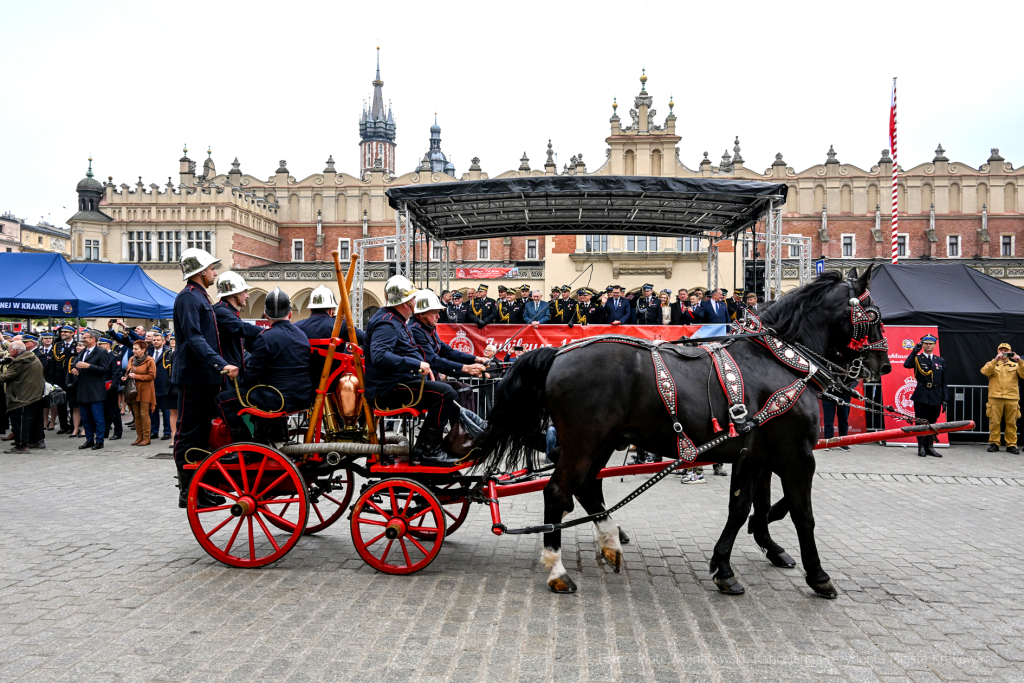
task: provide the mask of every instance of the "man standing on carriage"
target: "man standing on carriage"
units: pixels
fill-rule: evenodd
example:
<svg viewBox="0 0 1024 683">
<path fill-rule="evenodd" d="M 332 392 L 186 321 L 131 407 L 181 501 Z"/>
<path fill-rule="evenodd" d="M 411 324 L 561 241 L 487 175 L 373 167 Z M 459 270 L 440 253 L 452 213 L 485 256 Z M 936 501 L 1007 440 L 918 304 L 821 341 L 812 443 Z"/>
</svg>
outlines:
<svg viewBox="0 0 1024 683">
<path fill-rule="evenodd" d="M 430 365 L 426 362 L 422 349 L 416 344 L 407 323 L 414 311 L 416 292 L 411 282 L 405 276 L 395 275 L 386 282 L 385 290 L 387 307 L 379 308 L 367 325 L 366 336 L 367 355 L 366 359 L 365 396 L 378 409 L 393 409 L 409 405 L 418 396 L 419 374 L 430 373 Z M 414 407 L 426 412 L 420 432 L 410 457 L 412 462 L 433 466 L 451 466 L 455 462 L 441 450 L 443 427 L 453 419 L 457 392 L 447 383 L 426 380 L 421 400 Z"/>
<path fill-rule="evenodd" d="M 171 383 L 178 386 L 178 422 L 174 447 L 174 458 L 179 480 L 179 508 L 187 507 L 188 488 L 194 471 L 184 469 L 187 454 L 194 448 L 201 452 L 189 455 L 189 460 L 196 461 L 209 447 L 208 438 L 212 420 L 218 417 L 216 398 L 222 387 L 222 373 L 232 378 L 237 377 L 239 368 L 222 358 L 219 341 L 216 316 L 207 289 L 215 283 L 217 265 L 221 262 L 203 249 L 189 248 L 183 252 L 180 263 L 186 285 L 175 300 L 173 316 L 174 327 L 177 343 L 175 361 L 172 366 Z M 199 493 L 201 506 L 219 506 L 218 498 L 201 489 Z"/>
<path fill-rule="evenodd" d="M 905 368 L 913 369 L 917 384 L 912 396 L 916 418 L 923 418 L 930 424 L 935 423 L 946 406 L 947 398 L 947 383 L 945 374 L 946 364 L 944 359 L 933 353 L 938 338 L 927 333 L 912 350 L 904 364 Z M 934 449 L 935 435 L 917 437 L 919 457 L 943 457 Z"/>
<path fill-rule="evenodd" d="M 231 271 L 226 271 L 216 278 L 216 292 L 219 300 L 213 307 L 217 322 L 217 330 L 220 343 L 221 354 L 228 363 L 244 370 L 244 359 L 247 345 L 251 346 L 263 330 L 259 327 L 241 320 L 240 311 L 249 298 L 249 288 L 243 277 Z"/>
</svg>

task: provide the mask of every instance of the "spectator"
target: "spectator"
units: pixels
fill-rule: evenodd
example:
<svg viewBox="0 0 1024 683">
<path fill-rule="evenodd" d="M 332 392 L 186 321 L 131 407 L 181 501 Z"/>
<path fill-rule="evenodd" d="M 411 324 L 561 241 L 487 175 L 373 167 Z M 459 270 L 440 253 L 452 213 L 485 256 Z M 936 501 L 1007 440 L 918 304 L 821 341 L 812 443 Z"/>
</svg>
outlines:
<svg viewBox="0 0 1024 683">
<path fill-rule="evenodd" d="M 558 286 L 552 286 L 550 293 L 550 300 L 548 303 L 548 317 L 547 324 L 561 324 L 563 321 L 563 313 L 561 299 L 561 288 Z"/>
<path fill-rule="evenodd" d="M 611 297 L 606 304 L 607 317 L 609 324 L 613 325 L 628 324 L 630 319 L 631 309 L 629 301 L 622 298 L 622 288 L 616 284 L 612 289 Z"/>
<path fill-rule="evenodd" d="M 689 305 L 685 310 L 682 324 L 703 324 L 704 320 L 704 310 L 701 304 L 701 295 L 695 292 L 689 295 Z"/>
<path fill-rule="evenodd" d="M 541 300 L 541 290 L 533 290 L 530 296 L 530 300 L 526 302 L 523 313 L 524 323 L 529 323 L 532 327 L 536 328 L 540 325 L 548 322 L 550 315 L 550 307 L 548 303 Z"/>
<path fill-rule="evenodd" d="M 43 366 L 38 357 L 27 349 L 25 343 L 19 340 L 11 343 L 8 357 L 3 359 L 3 369 L 0 373 L 0 383 L 4 384 L 7 409 L 13 432 L 13 445 L 4 453 L 28 453 L 33 426 L 36 421 L 36 413 L 43 397 L 45 383 Z"/>
<path fill-rule="evenodd" d="M 86 442 L 78 448 L 98 450 L 104 448 L 104 404 L 106 396 L 106 384 L 111 372 L 111 356 L 97 347 L 99 336 L 96 331 L 90 329 L 82 333 L 86 348 L 77 356 L 70 372 L 78 377 L 77 394 L 82 423 L 85 430 Z"/>
<path fill-rule="evenodd" d="M 743 298 L 743 289 L 735 289 L 731 298 L 728 300 L 727 305 L 731 320 L 736 320 L 738 315 L 740 315 L 744 307 Z"/>
<path fill-rule="evenodd" d="M 155 397 L 150 416 L 151 439 L 156 439 L 160 437 L 161 416 L 163 420 L 163 440 L 169 440 L 171 436 L 170 414 L 168 396 L 170 389 L 171 351 L 166 347 L 164 338 L 161 333 L 155 332 L 152 338 L 152 357 L 155 364 L 156 375 L 154 382 Z"/>
<path fill-rule="evenodd" d="M 674 311 L 672 305 L 669 301 L 671 292 L 667 289 L 660 291 L 659 300 L 659 304 L 654 309 L 654 314 L 648 316 L 649 321 L 653 319 L 653 324 L 664 325 L 669 325 L 673 324 L 673 315 Z"/>
<path fill-rule="evenodd" d="M 624 297 L 628 304 L 630 313 L 629 318 L 626 324 L 635 325 L 637 322 L 637 317 L 636 304 L 637 306 L 636 295 L 632 292 L 624 293 Z"/>
<path fill-rule="evenodd" d="M 748 292 L 744 299 L 744 309 L 751 311 L 752 315 L 760 316 L 761 312 L 759 308 L 756 292 Z"/>
<path fill-rule="evenodd" d="M 712 291 L 711 300 L 703 302 L 704 320 L 704 324 L 728 324 L 730 320 L 728 307 L 724 300 L 723 290 L 716 289 Z"/>
<path fill-rule="evenodd" d="M 134 379 L 137 390 L 137 395 L 131 404 L 137 436 L 133 446 L 143 446 L 151 444 L 150 423 L 150 412 L 156 402 L 154 383 L 156 375 L 156 366 L 153 358 L 148 355 L 149 344 L 144 340 L 136 340 L 133 345 L 133 356 L 130 360 L 128 371 L 125 376 L 121 377 L 122 382 L 126 383 L 128 379 Z"/>
<path fill-rule="evenodd" d="M 680 288 L 677 293 L 677 297 L 676 301 L 672 303 L 672 325 L 690 324 L 684 321 L 685 317 L 684 314 L 689 304 L 689 295 L 686 288 Z"/>
<path fill-rule="evenodd" d="M 996 357 L 984 365 L 980 372 L 989 378 L 989 390 L 986 410 L 990 423 L 990 431 L 988 452 L 998 452 L 1000 442 L 1001 423 L 1005 420 L 1005 432 L 1006 452 L 1019 455 L 1017 444 L 1017 421 L 1020 416 L 1018 379 L 1024 377 L 1024 360 L 1011 350 L 1010 344 L 1004 342 L 999 344 Z"/>
<path fill-rule="evenodd" d="M 70 372 L 74 364 L 75 358 L 81 354 L 85 348 L 85 343 L 79 339 L 76 343 L 74 353 L 67 362 L 64 370 L 67 374 L 66 382 L 67 392 L 67 399 L 71 415 L 72 427 L 69 438 L 79 438 L 84 437 L 84 428 L 82 424 L 80 410 L 77 399 L 77 387 L 78 377 Z"/>
<path fill-rule="evenodd" d="M 838 427 L 839 437 L 848 436 L 850 407 L 849 405 L 840 405 L 830 400 L 822 398 L 822 415 L 824 427 L 824 438 L 827 440 L 833 438 L 834 434 L 834 422 L 838 416 Z M 847 385 L 848 390 L 855 390 L 859 381 L 855 380 Z M 839 450 L 850 451 L 851 449 L 847 446 L 838 446 Z M 831 450 L 831 446 L 822 450 Z"/>
</svg>

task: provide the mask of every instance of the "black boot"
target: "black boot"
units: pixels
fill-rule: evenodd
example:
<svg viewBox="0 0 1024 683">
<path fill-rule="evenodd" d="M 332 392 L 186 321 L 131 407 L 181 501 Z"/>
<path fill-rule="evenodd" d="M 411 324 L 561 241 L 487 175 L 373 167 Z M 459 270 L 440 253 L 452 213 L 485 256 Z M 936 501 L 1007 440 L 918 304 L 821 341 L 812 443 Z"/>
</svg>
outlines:
<svg viewBox="0 0 1024 683">
<path fill-rule="evenodd" d="M 925 437 L 917 437 L 918 448 L 917 455 L 920 457 L 927 457 L 927 453 L 925 449 Z"/>
<path fill-rule="evenodd" d="M 423 426 L 410 456 L 411 464 L 435 467 L 451 467 L 458 461 L 449 456 L 441 449 L 442 439 L 442 434 L 439 428 Z"/>
<path fill-rule="evenodd" d="M 940 458 L 943 456 L 935 450 L 933 446 L 935 441 L 936 437 L 932 435 L 925 437 L 925 452 L 930 456 Z"/>
<path fill-rule="evenodd" d="M 193 470 L 178 469 L 177 473 L 179 493 L 178 506 L 183 509 L 187 508 L 188 492 L 192 478 L 194 474 Z M 205 489 L 200 487 L 198 494 L 198 508 L 216 507 L 225 504 L 225 498 L 221 496 L 214 494 Z"/>
</svg>

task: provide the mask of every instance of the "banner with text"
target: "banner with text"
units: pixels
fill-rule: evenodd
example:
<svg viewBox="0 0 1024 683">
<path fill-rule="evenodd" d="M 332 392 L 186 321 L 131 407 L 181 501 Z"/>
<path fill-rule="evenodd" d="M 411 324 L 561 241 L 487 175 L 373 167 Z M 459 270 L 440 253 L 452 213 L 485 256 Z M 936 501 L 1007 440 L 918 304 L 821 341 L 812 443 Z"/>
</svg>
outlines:
<svg viewBox="0 0 1024 683">
<path fill-rule="evenodd" d="M 937 326 L 886 326 L 884 333 L 889 345 L 888 355 L 892 370 L 881 378 L 882 398 L 884 404 L 893 406 L 900 412 L 910 416 L 914 416 L 914 405 L 911 397 L 917 384 L 913 369 L 904 368 L 904 363 L 914 347 L 925 334 L 938 335 Z M 905 422 L 885 415 L 885 428 L 890 429 L 906 426 Z M 913 437 L 889 440 L 894 443 L 913 443 L 917 440 Z M 938 438 L 940 443 L 948 443 L 948 434 L 940 434 Z M 939 345 L 937 343 L 934 353 L 940 355 Z M 940 415 L 940 421 L 944 421 L 945 417 Z"/>
<path fill-rule="evenodd" d="M 457 279 L 501 279 L 507 277 L 519 276 L 518 268 L 512 267 L 495 267 L 493 268 L 456 268 L 456 275 Z"/>
<path fill-rule="evenodd" d="M 0 317 L 9 317 L 13 316 L 26 317 L 76 317 L 78 312 L 78 300 L 28 300 L 0 298 Z"/>
<path fill-rule="evenodd" d="M 688 338 L 717 336 L 726 334 L 726 325 L 654 326 L 614 325 L 575 325 L 571 328 L 566 325 L 542 325 L 536 328 L 531 326 L 491 324 L 480 330 L 475 325 L 441 324 L 437 326 L 440 339 L 455 349 L 481 357 L 487 345 L 494 344 L 502 353 L 520 344 L 526 352 L 539 347 L 559 347 L 580 339 L 606 334 L 624 335 L 651 340 L 674 340 L 684 337 Z"/>
</svg>

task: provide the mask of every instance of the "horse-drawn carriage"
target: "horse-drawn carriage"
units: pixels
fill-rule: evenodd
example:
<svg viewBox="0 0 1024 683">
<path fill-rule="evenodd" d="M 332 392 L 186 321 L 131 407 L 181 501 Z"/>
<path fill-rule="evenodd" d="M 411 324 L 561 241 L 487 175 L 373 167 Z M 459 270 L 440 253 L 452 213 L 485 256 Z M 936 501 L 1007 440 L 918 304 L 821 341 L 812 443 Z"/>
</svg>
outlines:
<svg viewBox="0 0 1024 683">
<path fill-rule="evenodd" d="M 732 537 L 754 502 L 755 514 L 767 517 L 767 487 L 772 471 L 781 474 L 796 520 L 804 521 L 802 490 L 787 480 L 792 463 L 778 464 L 762 451 L 773 434 L 785 434 L 788 446 L 808 457 L 817 439 L 807 416 L 818 409 L 807 384 L 827 392 L 834 374 L 875 373 L 886 363 L 880 313 L 870 305 L 866 272 L 858 280 L 824 282 L 812 293 L 817 311 L 800 326 L 821 326 L 820 338 L 785 338 L 753 320 L 727 338 L 658 346 L 618 337 L 593 339 L 561 349 L 530 352 L 498 390 L 490 431 L 476 433 L 479 449 L 450 468 L 410 464 L 412 423 L 420 416 L 412 386 L 409 406 L 379 411 L 363 397 L 363 354 L 350 324 L 347 345 L 338 336 L 342 314 L 352 321 L 348 287 L 335 251 L 341 306 L 332 339 L 313 343 L 313 353 L 324 358 L 314 407 L 293 415 L 248 406 L 241 410 L 254 440 L 234 443 L 227 428 L 215 420 L 210 437 L 211 453 L 186 466 L 194 471 L 188 495 L 188 521 L 198 541 L 211 556 L 234 567 L 258 567 L 281 559 L 306 534 L 322 532 L 348 513 L 350 533 L 357 552 L 368 565 L 388 574 L 410 574 L 427 567 L 440 552 L 445 538 L 461 527 L 473 502 L 490 507 L 493 533 L 543 533 L 552 571 L 548 584 L 557 592 L 575 590 L 559 561 L 560 530 L 586 520 L 597 523 L 604 557 L 618 569 L 618 534 L 611 538 L 609 514 L 623 504 L 605 510 L 599 480 L 612 476 L 654 474 L 627 502 L 677 467 L 735 461 L 729 521 Z M 389 189 L 392 206 L 405 210 L 426 233 L 439 240 L 531 233 L 621 232 L 734 237 L 785 200 L 786 186 L 759 182 L 639 178 L 555 177 L 452 183 Z M 641 403 L 646 432 L 636 432 L 626 409 L 598 445 L 586 450 L 587 437 L 575 430 L 571 415 L 590 405 L 561 406 L 552 402 L 573 390 L 593 400 L 627 386 L 620 398 Z M 545 490 L 545 526 L 508 530 L 500 516 L 500 498 Z M 552 419 L 565 445 L 557 465 L 536 466 L 528 451 L 529 424 Z M 607 377 L 608 389 L 596 373 L 559 372 L 559 363 L 590 363 L 607 352 L 639 369 L 624 377 Z M 612 447 L 630 443 L 675 458 L 671 461 L 607 467 Z M 968 428 L 965 424 L 917 426 L 819 443 L 817 448 L 903 436 Z M 801 530 L 809 583 L 820 595 L 835 595 L 814 554 L 810 561 Z M 711 568 L 722 591 L 741 592 L 728 567 L 729 542 Z M 776 564 L 792 566 L 792 559 L 767 536 L 767 521 L 755 538 Z M 574 494 L 590 515 L 570 522 L 560 521 Z M 407 436 L 384 431 L 385 421 L 404 421 Z M 225 498 L 223 504 L 203 506 L 201 491 Z M 652 430 L 649 418 L 659 410 L 664 422 Z M 715 371 L 722 390 L 712 397 L 711 378 Z M 572 475 L 562 463 L 584 464 Z M 743 370 L 758 367 L 744 385 Z"/>
</svg>

